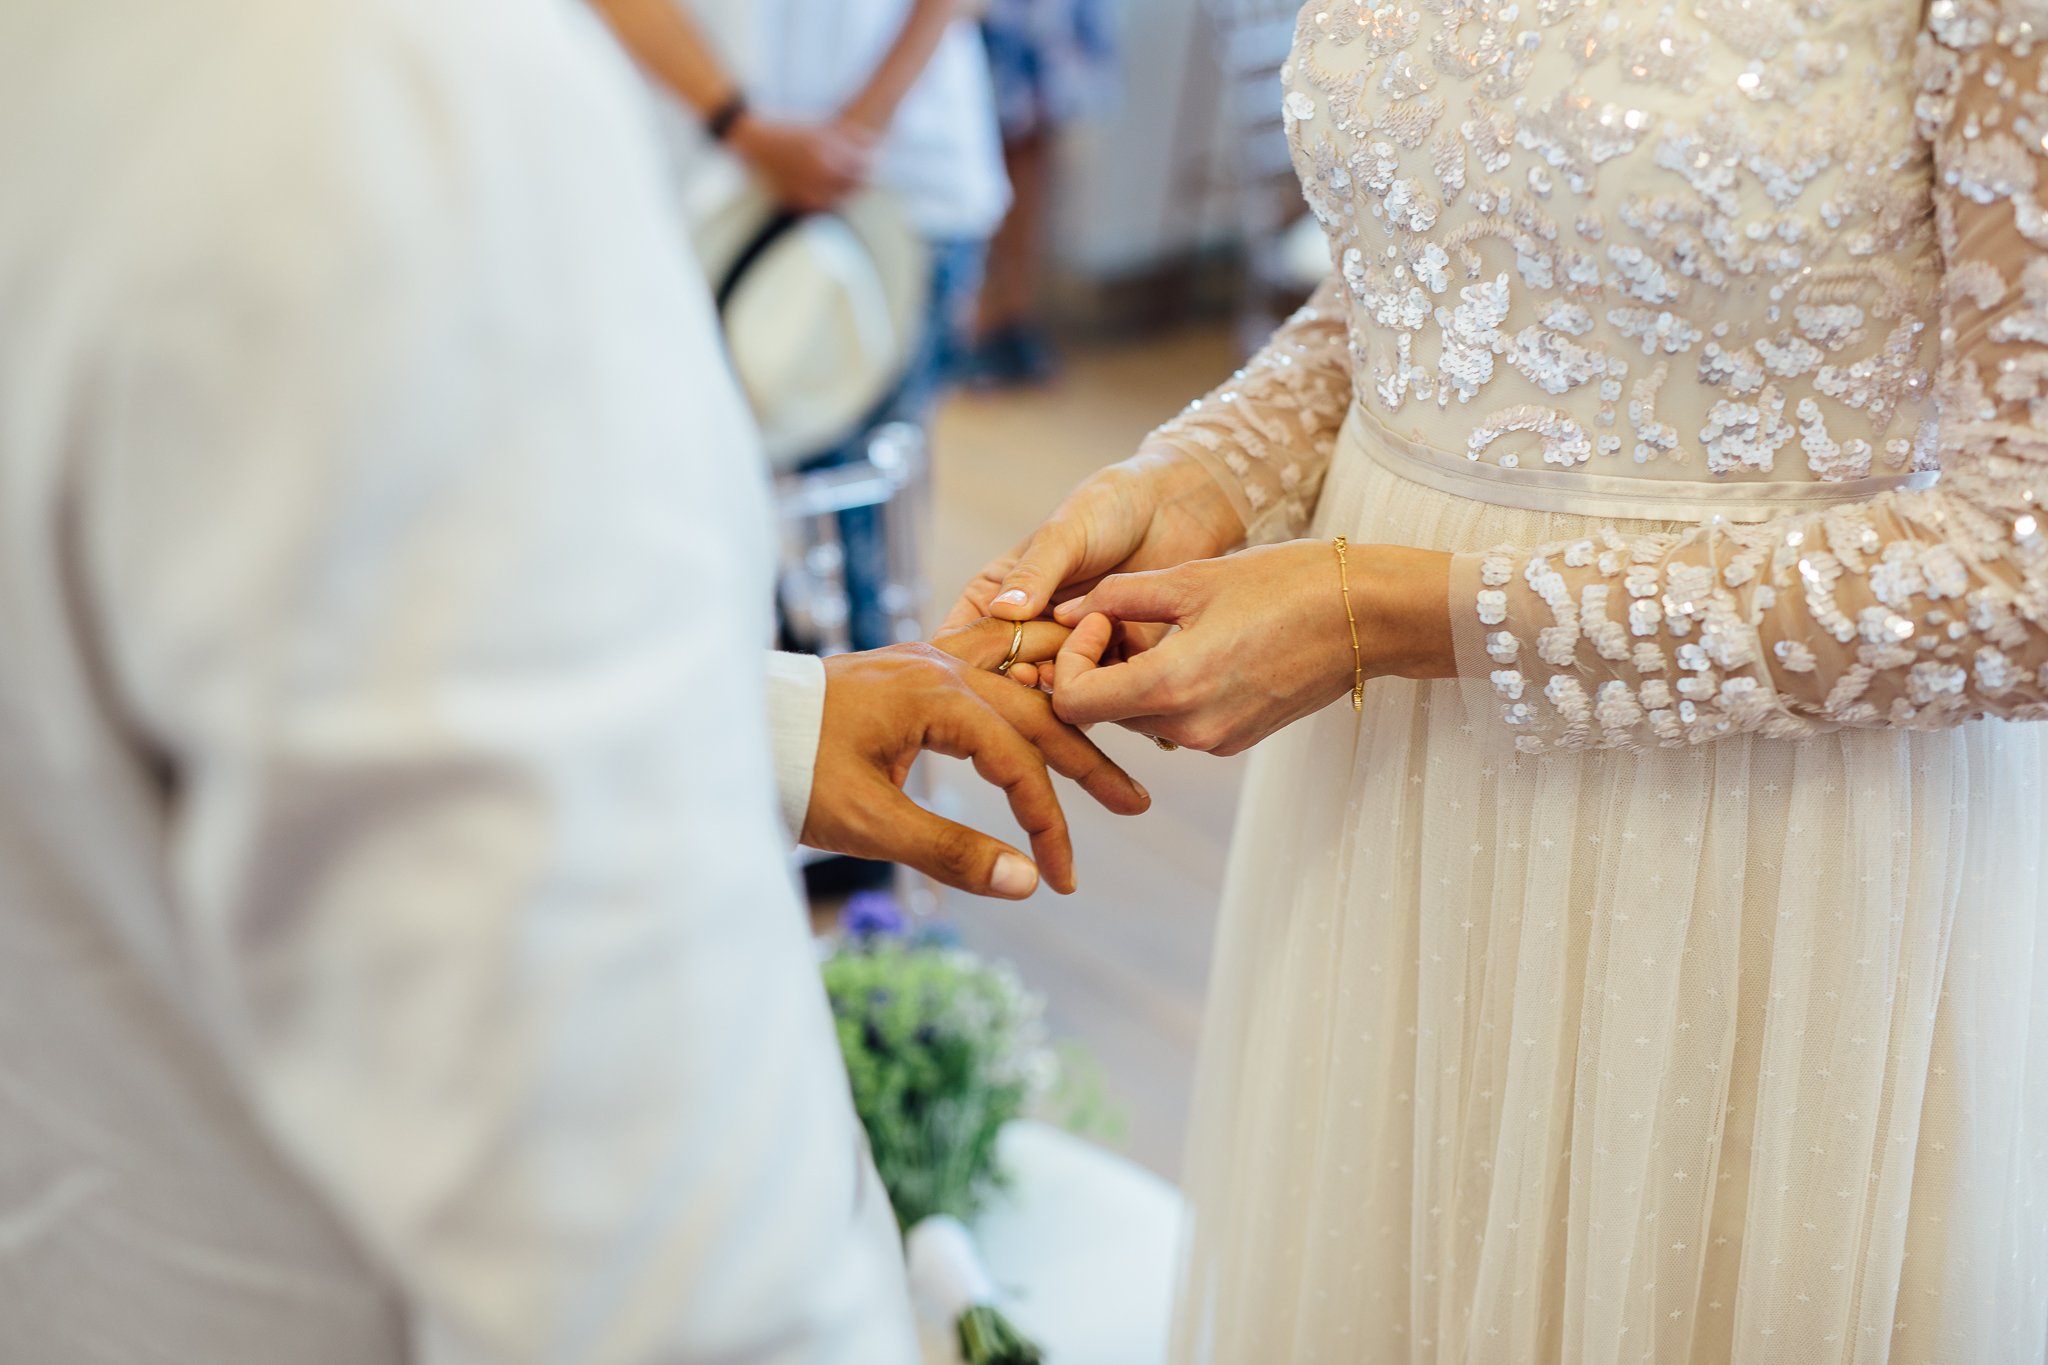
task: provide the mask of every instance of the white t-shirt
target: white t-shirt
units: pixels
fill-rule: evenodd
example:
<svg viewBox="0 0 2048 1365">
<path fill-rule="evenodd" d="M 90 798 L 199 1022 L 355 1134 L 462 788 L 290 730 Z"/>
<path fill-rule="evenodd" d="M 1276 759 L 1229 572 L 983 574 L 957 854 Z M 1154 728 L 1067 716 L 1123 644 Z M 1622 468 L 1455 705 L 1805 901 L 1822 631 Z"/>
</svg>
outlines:
<svg viewBox="0 0 2048 1365">
<path fill-rule="evenodd" d="M 986 238 L 1000 223 L 1010 203 L 986 52 L 977 26 L 965 19 L 954 24 L 898 110 L 882 148 L 878 183 L 898 196 L 919 231 L 932 240 Z M 900 34 L 913 0 L 675 0 L 689 10 L 757 111 L 767 117 L 814 118 L 835 114 L 860 90 Z M 666 98 L 664 120 L 671 128 L 688 200 L 700 177 L 723 182 L 705 163 L 716 160 L 698 121 Z"/>
</svg>

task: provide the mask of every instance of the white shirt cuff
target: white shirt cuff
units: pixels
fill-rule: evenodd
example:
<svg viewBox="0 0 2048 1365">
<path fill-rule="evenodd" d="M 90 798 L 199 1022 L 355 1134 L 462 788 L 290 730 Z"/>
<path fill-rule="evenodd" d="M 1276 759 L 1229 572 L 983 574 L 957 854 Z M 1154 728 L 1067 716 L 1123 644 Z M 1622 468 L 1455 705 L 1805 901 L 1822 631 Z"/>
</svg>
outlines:
<svg viewBox="0 0 2048 1365">
<path fill-rule="evenodd" d="M 768 706 L 777 793 L 785 827 L 792 843 L 800 842 L 809 807 L 822 726 L 826 684 L 823 661 L 814 656 L 770 652 L 767 664 Z"/>
</svg>

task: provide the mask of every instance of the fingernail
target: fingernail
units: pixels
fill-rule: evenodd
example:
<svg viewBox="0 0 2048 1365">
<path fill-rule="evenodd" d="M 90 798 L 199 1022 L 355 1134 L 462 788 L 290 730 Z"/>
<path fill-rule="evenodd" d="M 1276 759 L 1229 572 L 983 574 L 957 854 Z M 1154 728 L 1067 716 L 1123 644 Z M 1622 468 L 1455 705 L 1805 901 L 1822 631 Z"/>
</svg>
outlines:
<svg viewBox="0 0 2048 1365">
<path fill-rule="evenodd" d="M 1133 779 L 1132 783 L 1140 797 L 1148 804 L 1151 802 L 1152 798 L 1148 789 L 1141 783 Z"/>
<path fill-rule="evenodd" d="M 1016 854 L 1006 852 L 998 857 L 991 880 L 992 890 L 1003 897 L 1022 898 L 1035 891 L 1038 881 L 1037 869 L 1029 862 Z"/>
<path fill-rule="evenodd" d="M 998 604 L 1022 605 L 1027 599 L 1027 595 L 1022 589 L 1010 589 L 998 595 L 993 601 Z"/>
</svg>

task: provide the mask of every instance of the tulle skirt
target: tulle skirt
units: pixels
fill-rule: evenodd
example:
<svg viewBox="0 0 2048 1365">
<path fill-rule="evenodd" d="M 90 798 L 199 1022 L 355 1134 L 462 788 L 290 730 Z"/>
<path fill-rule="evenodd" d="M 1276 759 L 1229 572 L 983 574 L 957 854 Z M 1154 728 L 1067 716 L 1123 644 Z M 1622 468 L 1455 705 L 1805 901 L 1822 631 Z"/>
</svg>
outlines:
<svg viewBox="0 0 2048 1365">
<path fill-rule="evenodd" d="M 1342 702 L 1265 743 L 1252 765 L 1226 887 L 1193 1116 L 1188 1181 L 1194 1211 L 1176 1317 L 1175 1362 L 1563 1362 L 1567 1364 L 2048 1361 L 2048 932 L 2046 727 L 1982 722 L 1941 734 L 1840 733 L 1794 742 L 1739 738 L 1674 752 L 1523 756 L 1459 685 L 1387 681 L 1370 685 L 1362 718 Z M 1578 536 L 1597 522 L 1458 500 L 1383 470 L 1348 433 L 1323 496 L 1316 533 L 1465 550 Z"/>
</svg>

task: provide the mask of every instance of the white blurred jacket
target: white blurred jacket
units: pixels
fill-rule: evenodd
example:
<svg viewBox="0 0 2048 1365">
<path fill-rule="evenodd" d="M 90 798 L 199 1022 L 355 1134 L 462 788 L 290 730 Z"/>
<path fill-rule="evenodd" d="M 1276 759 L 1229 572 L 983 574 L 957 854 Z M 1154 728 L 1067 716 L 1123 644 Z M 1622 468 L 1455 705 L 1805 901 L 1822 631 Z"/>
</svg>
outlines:
<svg viewBox="0 0 2048 1365">
<path fill-rule="evenodd" d="M 565 0 L 9 0 L 0 14 L 0 730 L 0 1360 L 12 1365 L 481 1365 L 485 1362 L 898 1362 L 914 1358 L 894 1225 L 862 1150 L 778 825 L 761 667 L 770 617 L 765 483 L 698 284 L 679 257 L 636 84 L 591 17 Z M 790 730 L 816 742 L 814 665 Z"/>
</svg>

